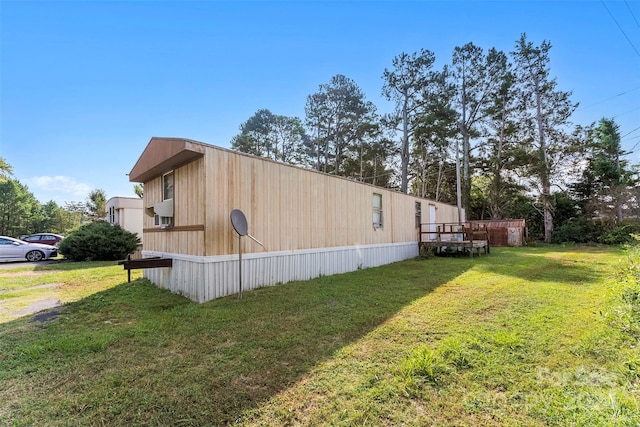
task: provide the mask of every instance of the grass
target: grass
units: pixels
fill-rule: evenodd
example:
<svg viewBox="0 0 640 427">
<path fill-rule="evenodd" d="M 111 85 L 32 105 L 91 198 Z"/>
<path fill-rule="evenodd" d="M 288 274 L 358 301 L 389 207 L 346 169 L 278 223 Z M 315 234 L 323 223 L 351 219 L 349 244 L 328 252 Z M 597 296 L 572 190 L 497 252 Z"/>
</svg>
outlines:
<svg viewBox="0 0 640 427">
<path fill-rule="evenodd" d="M 635 301 L 618 274 L 627 255 L 618 249 L 540 247 L 492 250 L 492 255 L 478 258 L 440 258 L 409 260 L 391 265 L 245 292 L 242 301 L 233 296 L 199 305 L 157 288 L 143 278 L 127 284 L 121 267 L 100 263 L 74 268 L 64 263 L 30 276 L 7 276 L 16 272 L 0 272 L 0 290 L 11 284 L 12 294 L 0 293 L 3 306 L 28 297 L 20 291 L 44 283 L 65 283 L 56 289 L 67 303 L 57 319 L 39 324 L 30 317 L 4 318 L 0 324 L 0 425 L 258 425 L 390 425 L 444 425 L 635 426 L 640 418 L 640 357 L 635 316 L 623 304 Z M 24 292 L 41 293 L 52 289 L 34 289 Z"/>
<path fill-rule="evenodd" d="M 0 322 L 4 322 L 24 316 L 23 312 L 28 310 L 30 305 L 42 300 L 56 300 L 63 304 L 70 303 L 121 284 L 126 275 L 122 267 L 115 262 L 93 262 L 71 263 L 63 262 L 57 264 L 34 267 L 19 267 L 8 269 L 0 269 Z M 140 270 L 132 270 L 132 278 L 141 278 Z"/>
</svg>

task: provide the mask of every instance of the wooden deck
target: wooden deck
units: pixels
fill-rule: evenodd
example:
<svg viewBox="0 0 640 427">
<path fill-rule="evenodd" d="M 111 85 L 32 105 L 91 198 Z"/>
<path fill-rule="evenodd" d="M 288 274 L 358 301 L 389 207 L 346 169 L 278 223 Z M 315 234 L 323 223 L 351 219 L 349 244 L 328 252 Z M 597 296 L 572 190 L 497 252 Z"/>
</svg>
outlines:
<svg viewBox="0 0 640 427">
<path fill-rule="evenodd" d="M 468 253 L 472 258 L 476 253 L 479 257 L 482 253 L 489 254 L 490 250 L 489 238 L 487 228 L 481 225 L 472 225 L 468 223 L 459 224 L 455 223 L 429 223 L 420 225 L 420 250 L 427 249 L 433 249 L 436 254 L 455 253 Z"/>
</svg>

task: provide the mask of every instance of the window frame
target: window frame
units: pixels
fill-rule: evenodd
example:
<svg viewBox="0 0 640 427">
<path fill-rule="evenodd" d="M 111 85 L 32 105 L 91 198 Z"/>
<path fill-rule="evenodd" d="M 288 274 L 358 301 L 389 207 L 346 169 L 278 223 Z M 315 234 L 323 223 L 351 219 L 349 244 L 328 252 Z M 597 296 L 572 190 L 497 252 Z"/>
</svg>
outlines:
<svg viewBox="0 0 640 427">
<path fill-rule="evenodd" d="M 173 170 L 162 175 L 162 196 L 164 201 L 175 198 L 175 175 Z M 167 186 L 168 177 L 170 177 L 170 186 Z M 168 192 L 170 192 L 170 197 L 168 197 Z"/>
<path fill-rule="evenodd" d="M 373 221 L 373 229 L 382 229 L 384 225 L 383 208 L 383 198 L 381 193 L 375 193 L 374 191 L 372 198 L 372 203 L 373 213 L 372 217 Z M 375 203 L 378 201 L 380 203 Z"/>
<path fill-rule="evenodd" d="M 154 226 L 162 228 L 168 228 L 173 227 L 173 217 L 166 217 L 155 214 L 154 217 Z"/>
<path fill-rule="evenodd" d="M 172 170 L 163 174 L 161 179 L 162 197 L 162 201 L 165 202 L 171 200 L 172 204 L 175 196 L 175 172 L 176 171 Z M 173 211 L 174 215 L 170 217 L 160 216 L 157 214 L 154 215 L 154 226 L 161 228 L 171 228 L 174 226 L 175 206 Z"/>
</svg>

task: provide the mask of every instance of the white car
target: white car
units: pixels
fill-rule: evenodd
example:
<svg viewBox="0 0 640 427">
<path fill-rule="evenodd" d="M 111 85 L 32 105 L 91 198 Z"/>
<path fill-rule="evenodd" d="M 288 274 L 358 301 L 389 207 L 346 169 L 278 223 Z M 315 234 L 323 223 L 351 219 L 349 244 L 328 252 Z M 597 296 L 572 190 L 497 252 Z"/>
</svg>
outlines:
<svg viewBox="0 0 640 427">
<path fill-rule="evenodd" d="M 5 236 L 0 236 L 0 260 L 25 260 L 35 262 L 51 258 L 57 256 L 57 247 L 43 244 L 25 242 L 17 239 Z"/>
</svg>

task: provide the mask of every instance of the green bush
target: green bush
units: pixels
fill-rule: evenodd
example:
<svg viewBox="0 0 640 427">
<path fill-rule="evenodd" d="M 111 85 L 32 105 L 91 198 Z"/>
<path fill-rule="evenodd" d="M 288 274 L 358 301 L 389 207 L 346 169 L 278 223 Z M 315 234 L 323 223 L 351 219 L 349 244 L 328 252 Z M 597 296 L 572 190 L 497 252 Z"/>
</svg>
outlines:
<svg viewBox="0 0 640 427">
<path fill-rule="evenodd" d="M 634 242 L 633 234 L 637 234 L 640 232 L 640 228 L 637 224 L 630 222 L 623 222 L 616 225 L 612 228 L 603 232 L 599 239 L 601 243 L 610 245 L 627 244 L 635 243 Z"/>
<path fill-rule="evenodd" d="M 135 250 L 139 242 L 137 235 L 125 230 L 118 225 L 112 225 L 104 221 L 100 221 L 84 225 L 72 232 L 60 242 L 59 250 L 64 257 L 74 261 L 111 261 L 124 259 Z"/>
<path fill-rule="evenodd" d="M 634 222 L 626 221 L 615 225 L 612 221 L 605 221 L 597 219 L 589 220 L 580 217 L 568 219 L 562 222 L 557 223 L 552 236 L 553 243 L 565 243 L 569 242 L 580 243 L 597 243 L 609 245 L 617 245 L 634 243 L 632 235 L 640 232 L 640 225 Z"/>
<path fill-rule="evenodd" d="M 587 225 L 585 220 L 580 218 L 576 219 L 572 218 L 558 225 L 553 231 L 552 239 L 553 243 L 564 243 L 568 242 L 583 243 L 587 242 L 589 238 Z"/>
</svg>

